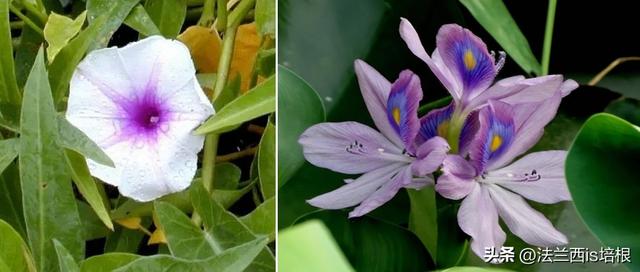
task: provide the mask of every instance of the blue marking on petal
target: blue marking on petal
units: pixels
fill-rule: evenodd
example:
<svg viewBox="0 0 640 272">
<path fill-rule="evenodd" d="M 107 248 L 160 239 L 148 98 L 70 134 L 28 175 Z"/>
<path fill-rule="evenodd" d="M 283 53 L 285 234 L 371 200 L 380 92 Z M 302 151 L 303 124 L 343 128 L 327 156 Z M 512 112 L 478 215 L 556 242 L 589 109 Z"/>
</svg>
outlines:
<svg viewBox="0 0 640 272">
<path fill-rule="evenodd" d="M 398 79 L 393 83 L 387 102 L 387 112 L 388 120 L 393 128 L 398 134 L 402 140 L 407 150 L 411 152 L 416 151 L 413 143 L 418 132 L 419 127 L 417 114 L 417 110 L 419 102 L 422 98 L 422 92 L 419 78 L 409 70 L 404 70 L 400 75 Z"/>
<path fill-rule="evenodd" d="M 480 127 L 476 135 L 474 146 L 470 152 L 471 159 L 479 172 L 483 172 L 488 162 L 498 159 L 510 147 L 515 135 L 515 125 L 513 119 L 513 111 L 510 105 L 503 103 L 493 101 L 490 106 L 481 110 L 479 117 Z"/>
<path fill-rule="evenodd" d="M 452 102 L 451 104 L 443 108 L 438 109 L 430 111 L 428 114 L 420 119 L 420 128 L 418 140 L 418 145 L 436 136 L 447 138 L 448 130 L 448 125 L 454 110 L 454 103 Z"/>
<path fill-rule="evenodd" d="M 492 80 L 495 76 L 495 68 L 492 60 L 486 51 L 477 46 L 466 34 L 464 39 L 455 43 L 453 48 L 457 66 L 458 72 L 462 79 L 465 90 L 472 90 L 486 82 L 488 80 Z"/>
</svg>

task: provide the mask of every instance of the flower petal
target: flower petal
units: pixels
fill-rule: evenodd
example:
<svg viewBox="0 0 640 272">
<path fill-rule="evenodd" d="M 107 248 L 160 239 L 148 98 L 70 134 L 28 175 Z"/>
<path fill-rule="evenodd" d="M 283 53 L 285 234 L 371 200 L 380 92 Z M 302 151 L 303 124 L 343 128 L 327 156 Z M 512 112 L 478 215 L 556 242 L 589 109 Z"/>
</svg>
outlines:
<svg viewBox="0 0 640 272">
<path fill-rule="evenodd" d="M 502 157 L 511 148 L 511 144 L 514 140 L 516 127 L 512 118 L 513 114 L 513 108 L 509 105 L 505 103 L 496 101 L 490 101 L 489 106 L 480 110 L 479 115 L 479 128 L 476 137 L 470 145 L 469 155 L 472 163 L 476 168 L 479 173 L 483 173 L 487 166 L 492 164 L 496 160 Z"/>
<path fill-rule="evenodd" d="M 437 180 L 436 186 L 435 188 L 437 192 L 446 198 L 457 200 L 466 196 L 472 191 L 476 184 L 477 183 L 473 180 L 476 175 L 476 171 L 474 167 L 462 157 L 458 155 L 447 155 L 443 163 L 443 173 Z"/>
<path fill-rule="evenodd" d="M 544 247 L 549 247 L 553 246 L 564 245 L 568 243 L 566 236 L 555 229 L 551 223 L 544 215 L 530 207 L 523 198 L 496 185 L 488 185 L 491 197 L 494 201 L 500 216 L 511 231 L 513 233 L 529 244 Z"/>
<path fill-rule="evenodd" d="M 315 125 L 309 128 L 300 136 L 299 141 L 303 148 L 304 155 L 307 160 L 314 165 L 330 169 L 337 172 L 352 174 L 357 174 L 371 171 L 395 162 L 403 162 L 408 164 L 412 161 L 408 156 L 402 155 L 403 151 L 391 143 L 382 135 L 370 127 L 354 122 L 344 122 L 340 123 L 324 123 Z"/>
<path fill-rule="evenodd" d="M 408 70 L 403 70 L 396 81 L 392 84 L 390 93 L 387 102 L 387 114 L 388 120 L 392 127 L 403 141 L 403 146 L 411 153 L 415 153 L 415 146 L 414 141 L 420 126 L 418 121 L 417 110 L 419 105 L 419 101 L 422 100 L 422 90 L 420 84 L 420 79 L 412 72 Z"/>
<path fill-rule="evenodd" d="M 418 136 L 416 139 L 417 144 L 420 145 L 433 137 L 438 136 L 445 138 L 448 136 L 449 123 L 455 107 L 454 103 L 452 103 L 445 107 L 437 109 L 431 111 L 426 115 L 420 119 L 420 128 Z"/>
<path fill-rule="evenodd" d="M 426 186 L 431 186 L 435 184 L 433 175 L 425 175 L 427 176 L 415 178 L 415 176 L 410 183 L 404 186 L 406 188 L 414 189 L 419 190 Z"/>
<path fill-rule="evenodd" d="M 379 131 L 397 146 L 403 146 L 403 142 L 390 124 L 386 113 L 388 96 L 391 90 L 391 83 L 372 67 L 362 60 L 356 60 L 354 63 L 355 71 L 364 101 L 375 124 Z"/>
<path fill-rule="evenodd" d="M 555 95 L 560 89 L 563 83 L 561 75 L 549 75 L 547 76 L 539 77 L 527 79 L 522 81 L 517 84 L 523 87 L 521 90 L 514 92 L 507 96 L 501 98 L 500 101 L 513 105 L 527 103 L 535 103 L 547 100 Z"/>
<path fill-rule="evenodd" d="M 473 189 L 469 195 L 462 201 L 457 217 L 460 228 L 466 233 L 472 237 L 471 244 L 471 248 L 475 254 L 481 258 L 484 257 L 485 248 L 489 247 L 500 248 L 504 243 L 506 239 L 506 235 L 499 225 L 498 213 L 486 187 L 475 183 Z"/>
<path fill-rule="evenodd" d="M 508 166 L 502 168 L 498 170 L 492 171 L 485 175 L 485 179 L 490 182 L 499 185 L 525 197 L 526 198 L 538 202 L 548 204 L 571 200 L 571 196 L 564 175 L 564 166 L 566 155 L 566 151 L 543 151 L 529 154 Z"/>
<path fill-rule="evenodd" d="M 450 68 L 457 82 L 461 82 L 463 88 L 462 93 L 462 100 L 466 101 L 489 87 L 493 81 L 497 73 L 494 59 L 489 53 L 484 42 L 470 31 L 455 24 L 448 24 L 441 27 L 436 37 L 437 47 L 446 66 Z"/>
<path fill-rule="evenodd" d="M 410 167 L 405 167 L 392 177 L 390 181 L 386 180 L 384 184 L 372 194 L 363 201 L 353 211 L 349 213 L 349 218 L 358 217 L 364 215 L 386 203 L 387 202 L 396 195 L 400 188 L 404 187 L 411 184 L 412 180 L 411 169 Z"/>
<path fill-rule="evenodd" d="M 570 79 L 565 81 L 564 81 L 560 89 L 562 96 L 563 97 L 564 97 L 570 94 L 571 92 L 579 87 L 579 84 L 575 81 Z"/>
<path fill-rule="evenodd" d="M 400 29 L 399 27 L 400 35 L 407 45 L 413 54 L 425 62 L 434 74 L 451 94 L 457 102 L 461 97 L 461 88 L 460 84 L 453 75 L 452 73 L 442 61 L 437 48 L 433 54 L 433 58 L 430 57 L 425 50 L 416 31 L 408 20 L 404 18 L 401 18 Z"/>
<path fill-rule="evenodd" d="M 459 140 L 459 147 L 458 154 L 466 156 L 469 151 L 469 147 L 475 138 L 480 128 L 479 111 L 476 110 L 468 114 L 463 124 L 462 131 L 461 129 Z"/>
<path fill-rule="evenodd" d="M 437 136 L 430 139 L 426 142 L 419 146 L 416 155 L 416 159 L 411 165 L 414 175 L 419 176 L 425 176 L 434 172 L 439 168 L 446 156 L 446 155 L 450 148 L 446 140 Z"/>
<path fill-rule="evenodd" d="M 328 209 L 340 209 L 357 205 L 373 194 L 373 193 L 385 183 L 390 181 L 392 176 L 397 173 L 402 164 L 391 164 L 366 173 L 356 179 L 349 182 L 335 190 L 315 197 L 306 201 L 311 205 L 319 208 Z"/>
</svg>

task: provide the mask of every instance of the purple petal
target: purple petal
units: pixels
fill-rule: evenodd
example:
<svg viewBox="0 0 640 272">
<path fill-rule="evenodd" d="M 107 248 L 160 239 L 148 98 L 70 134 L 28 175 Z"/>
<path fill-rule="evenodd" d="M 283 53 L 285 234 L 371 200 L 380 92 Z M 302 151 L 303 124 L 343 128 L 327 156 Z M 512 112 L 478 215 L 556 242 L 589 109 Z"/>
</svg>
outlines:
<svg viewBox="0 0 640 272">
<path fill-rule="evenodd" d="M 537 77 L 524 80 L 517 84 L 525 87 L 520 90 L 509 95 L 501 98 L 500 101 L 510 104 L 535 103 L 546 100 L 554 96 L 558 91 L 559 93 L 563 82 L 562 80 L 562 76 L 558 75 L 548 75 L 550 76 Z"/>
<path fill-rule="evenodd" d="M 423 177 L 417 177 L 419 178 L 414 177 L 409 184 L 408 184 L 403 187 L 407 188 L 419 190 L 426 186 L 433 186 L 434 184 L 434 180 L 433 175 L 427 175 Z"/>
<path fill-rule="evenodd" d="M 479 128 L 476 137 L 470 145 L 469 149 L 469 153 L 471 161 L 480 174 L 491 164 L 502 157 L 509 151 L 516 135 L 515 131 L 517 126 L 512 118 L 513 114 L 513 108 L 508 104 L 496 101 L 490 101 L 488 106 L 479 111 Z"/>
<path fill-rule="evenodd" d="M 451 104 L 445 107 L 438 109 L 432 110 L 425 116 L 420 119 L 420 128 L 418 136 L 416 139 L 417 144 L 419 145 L 432 138 L 433 137 L 438 136 L 446 138 L 448 133 L 448 125 L 455 107 L 453 101 Z"/>
<path fill-rule="evenodd" d="M 489 185 L 489 192 L 498 210 L 500 216 L 511 231 L 513 233 L 529 244 L 544 247 L 549 247 L 563 245 L 568 243 L 566 236 L 555 229 L 551 223 L 544 215 L 530 207 L 522 197 L 499 187 L 495 185 Z"/>
<path fill-rule="evenodd" d="M 467 196 L 475 186 L 476 182 L 473 180 L 476 175 L 476 168 L 459 155 L 448 155 L 443 162 L 443 168 L 442 166 L 443 174 L 438 179 L 436 185 L 436 191 L 444 197 L 457 200 Z"/>
<path fill-rule="evenodd" d="M 387 111 L 388 121 L 402 140 L 407 150 L 411 153 L 415 153 L 415 148 L 414 141 L 419 129 L 419 125 L 417 113 L 419 102 L 422 98 L 422 91 L 419 78 L 415 74 L 408 70 L 404 70 L 396 81 L 392 84 L 387 103 Z"/>
<path fill-rule="evenodd" d="M 453 74 L 463 87 L 462 96 L 462 100 L 464 101 L 489 87 L 493 81 L 497 73 L 493 57 L 489 53 L 484 42 L 470 31 L 454 24 L 448 24 L 441 27 L 436 37 L 437 47 L 445 64 L 453 71 Z"/>
<path fill-rule="evenodd" d="M 459 149 L 458 154 L 465 155 L 468 153 L 470 145 L 475 138 L 477 133 L 480 128 L 479 117 L 479 111 L 474 111 L 467 115 L 460 134 L 459 141 Z"/>
<path fill-rule="evenodd" d="M 488 182 L 496 184 L 506 188 L 531 200 L 542 203 L 548 204 L 571 200 L 571 196 L 567 186 L 564 174 L 564 166 L 566 155 L 566 151 L 543 151 L 529 154 L 508 166 L 488 173 L 485 178 Z"/>
<path fill-rule="evenodd" d="M 307 201 L 310 205 L 325 209 L 340 209 L 357 205 L 369 197 L 386 182 L 390 182 L 392 176 L 397 173 L 399 167 L 402 167 L 402 164 L 391 164 L 366 173 L 354 180 L 333 191 L 321 195 Z"/>
<path fill-rule="evenodd" d="M 417 159 L 411 164 L 414 175 L 419 176 L 424 176 L 430 174 L 434 172 L 439 168 L 446 156 L 446 155 L 450 148 L 446 140 L 440 137 L 434 137 L 429 140 L 418 147 L 417 154 L 416 153 Z"/>
<path fill-rule="evenodd" d="M 497 100 L 501 99 L 521 90 L 526 87 L 527 79 L 526 81 L 525 77 L 520 75 L 502 79 L 496 82 L 490 87 L 484 91 L 477 93 L 477 96 L 470 97 L 466 107 L 465 112 L 471 111 L 479 108 L 485 105 L 490 100 Z"/>
<path fill-rule="evenodd" d="M 396 195 L 400 188 L 410 185 L 412 181 L 411 168 L 407 167 L 398 172 L 395 176 L 391 178 L 391 181 L 388 181 L 382 185 L 379 189 L 372 194 L 366 199 L 357 207 L 353 211 L 349 213 L 349 218 L 358 217 L 364 215 L 386 203 L 387 202 Z"/>
<path fill-rule="evenodd" d="M 564 82 L 560 88 L 560 92 L 561 90 L 562 97 L 564 97 L 570 94 L 571 92 L 579 87 L 579 85 L 576 81 L 569 79 Z"/>
<path fill-rule="evenodd" d="M 371 171 L 395 162 L 410 163 L 411 159 L 408 156 L 402 155 L 402 150 L 391 143 L 380 133 L 369 127 L 356 122 L 342 122 L 340 123 L 323 123 L 315 125 L 309 128 L 300 136 L 299 141 L 303 148 L 303 152 L 306 159 L 314 165 L 330 169 L 334 171 L 349 174 L 357 174 Z"/>
<path fill-rule="evenodd" d="M 403 142 L 391 126 L 388 120 L 386 112 L 387 106 L 387 101 L 391 87 L 391 83 L 373 68 L 363 61 L 361 60 L 354 61 L 355 71 L 364 101 L 375 124 L 381 133 L 397 146 L 403 146 Z"/>
<path fill-rule="evenodd" d="M 466 233 L 472 237 L 471 248 L 475 254 L 481 258 L 484 257 L 485 248 L 489 247 L 500 248 L 504 243 L 506 239 L 506 235 L 499 224 L 498 212 L 485 186 L 474 183 L 473 191 L 462 201 L 457 217 L 460 228 Z"/>
<path fill-rule="evenodd" d="M 400 35 L 407 45 L 413 54 L 425 62 L 434 74 L 440 81 L 446 89 L 450 92 L 456 102 L 461 99 L 461 88 L 460 84 L 452 74 L 452 73 L 442 61 L 438 53 L 438 49 L 434 50 L 433 58 L 430 57 L 425 50 L 416 31 L 408 20 L 401 18 L 400 28 L 399 29 Z"/>
</svg>

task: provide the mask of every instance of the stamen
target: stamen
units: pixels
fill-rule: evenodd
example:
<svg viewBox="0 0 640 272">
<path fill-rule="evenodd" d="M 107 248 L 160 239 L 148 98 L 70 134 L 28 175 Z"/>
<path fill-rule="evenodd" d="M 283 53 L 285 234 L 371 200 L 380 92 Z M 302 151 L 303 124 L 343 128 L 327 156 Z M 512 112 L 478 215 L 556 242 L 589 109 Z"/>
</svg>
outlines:
<svg viewBox="0 0 640 272">
<path fill-rule="evenodd" d="M 506 59 L 506 53 L 503 51 L 499 51 L 499 56 L 498 61 L 495 66 L 496 74 L 498 74 L 503 67 L 505 63 Z M 492 57 L 494 54 L 492 50 L 492 52 Z"/>
</svg>

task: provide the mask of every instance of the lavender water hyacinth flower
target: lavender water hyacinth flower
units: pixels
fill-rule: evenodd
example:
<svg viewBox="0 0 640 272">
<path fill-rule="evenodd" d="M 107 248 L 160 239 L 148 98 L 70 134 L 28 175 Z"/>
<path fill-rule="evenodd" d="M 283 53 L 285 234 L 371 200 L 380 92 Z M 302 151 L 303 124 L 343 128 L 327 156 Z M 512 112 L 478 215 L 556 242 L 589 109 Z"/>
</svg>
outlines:
<svg viewBox="0 0 640 272">
<path fill-rule="evenodd" d="M 435 110 L 421 118 L 421 129 L 417 139 L 418 143 L 437 135 L 447 138 L 452 146 L 452 151 L 461 154 L 465 154 L 471 139 L 462 136 L 471 134 L 462 131 L 475 129 L 474 124 L 465 122 L 470 119 L 474 120 L 474 116 L 476 110 L 486 105 L 489 100 L 508 101 L 520 103 L 542 101 L 551 97 L 558 88 L 558 83 L 563 97 L 578 86 L 574 80 L 562 81 L 562 75 L 552 75 L 527 79 L 522 76 L 514 76 L 494 82 L 497 74 L 505 62 L 505 55 L 502 51 L 497 62 L 482 40 L 467 29 L 454 24 L 448 24 L 441 27 L 436 38 L 436 48 L 431 55 L 427 54 L 416 31 L 408 20 L 402 18 L 400 25 L 400 34 L 413 54 L 423 60 L 452 96 L 453 101 L 449 106 Z"/>
<path fill-rule="evenodd" d="M 567 244 L 567 238 L 561 233 L 539 212 L 530 207 L 523 198 L 547 204 L 571 200 L 564 175 L 564 163 L 567 151 L 547 151 L 531 153 L 508 165 L 515 158 L 525 152 L 535 144 L 542 135 L 544 126 L 554 118 L 561 99 L 561 92 L 557 89 L 557 93 L 547 100 L 529 103 L 513 104 L 492 100 L 477 113 L 479 128 L 469 148 L 469 161 L 459 155 L 448 155 L 443 164 L 443 173 L 437 180 L 436 189 L 439 194 L 450 199 L 464 199 L 458 212 L 458 222 L 461 229 L 472 237 L 471 247 L 475 254 L 482 257 L 487 247 L 501 247 L 507 237 L 499 224 L 499 216 L 513 233 L 529 244 L 546 247 Z"/>
<path fill-rule="evenodd" d="M 356 122 L 324 123 L 312 126 L 300 136 L 299 141 L 303 148 L 305 158 L 312 164 L 345 174 L 364 174 L 354 180 L 346 180 L 347 184 L 333 191 L 316 197 L 308 201 L 311 205 L 326 209 L 339 209 L 358 205 L 348 216 L 355 217 L 364 215 L 388 201 L 402 188 L 421 188 L 434 183 L 431 173 L 439 168 L 449 149 L 448 145 L 442 137 L 434 137 L 417 146 L 414 141 L 418 133 L 419 126 L 417 114 L 418 103 L 423 98 L 419 77 L 407 70 L 403 71 L 393 85 L 365 62 L 358 60 L 354 64 L 362 94 L 367 107 L 379 132 L 365 125 Z"/>
<path fill-rule="evenodd" d="M 149 201 L 170 193 L 181 191 L 189 186 L 197 170 L 197 153 L 202 149 L 204 137 L 193 135 L 191 131 L 215 112 L 195 77 L 195 70 L 188 48 L 179 41 L 165 39 L 159 36 L 153 36 L 120 48 L 109 48 L 92 51 L 79 65 L 72 76 L 66 118 L 100 146 L 115 164 L 114 168 L 87 161 L 92 175 L 107 183 L 118 187 L 121 194 L 139 201 Z"/>
</svg>

